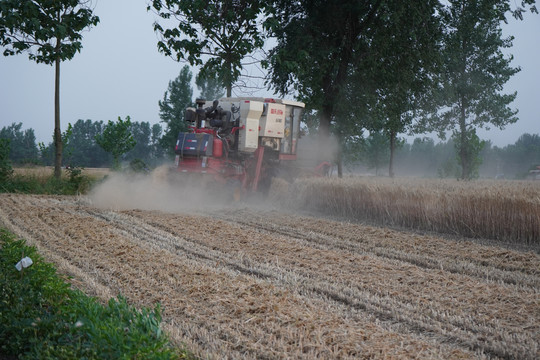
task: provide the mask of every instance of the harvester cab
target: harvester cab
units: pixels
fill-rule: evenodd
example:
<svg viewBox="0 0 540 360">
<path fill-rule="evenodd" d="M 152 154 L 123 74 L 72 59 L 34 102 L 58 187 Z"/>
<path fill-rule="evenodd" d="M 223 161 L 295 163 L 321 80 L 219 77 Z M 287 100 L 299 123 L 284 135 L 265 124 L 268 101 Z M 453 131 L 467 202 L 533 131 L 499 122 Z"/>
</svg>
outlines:
<svg viewBox="0 0 540 360">
<path fill-rule="evenodd" d="M 194 173 L 212 177 L 219 183 L 235 183 L 245 191 L 267 190 L 273 177 L 290 166 L 284 164 L 296 161 L 296 150 L 300 132 L 301 111 L 305 108 L 303 103 L 279 99 L 257 98 L 223 98 L 212 102 L 201 99 L 196 100 L 197 108 L 186 108 L 185 119 L 189 124 L 189 131 L 179 133 L 175 148 L 176 157 L 175 162 L 177 171 L 183 173 Z"/>
</svg>

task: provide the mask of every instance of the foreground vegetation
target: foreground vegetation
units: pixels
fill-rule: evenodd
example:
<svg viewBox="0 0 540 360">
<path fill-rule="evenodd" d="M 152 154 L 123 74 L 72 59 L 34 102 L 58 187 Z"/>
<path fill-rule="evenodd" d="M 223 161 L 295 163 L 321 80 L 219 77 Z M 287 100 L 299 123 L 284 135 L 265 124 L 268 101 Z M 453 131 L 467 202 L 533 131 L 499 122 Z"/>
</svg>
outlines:
<svg viewBox="0 0 540 360">
<path fill-rule="evenodd" d="M 352 177 L 343 179 L 331 178 L 316 178 L 299 180 L 286 191 L 282 189 L 277 191 L 277 198 L 287 202 L 296 209 L 307 209 L 320 211 L 326 214 L 376 222 L 388 226 L 400 226 L 409 228 L 454 234 L 462 236 L 507 241 L 530 245 L 540 245 L 540 182 L 528 181 L 485 181 L 465 182 L 446 180 L 402 179 Z"/>
<path fill-rule="evenodd" d="M 168 340 L 161 330 L 160 325 L 161 318 L 159 304 L 152 310 L 146 309 L 138 310 L 130 306 L 123 297 L 113 298 L 105 305 L 100 304 L 95 298 L 88 297 L 78 290 L 74 290 L 57 274 L 54 267 L 44 261 L 35 248 L 26 246 L 24 240 L 16 240 L 14 236 L 0 228 L 0 357 L 8 355 L 24 359 L 171 359 L 185 358 L 185 354 L 181 354 L 168 345 Z M 34 263 L 29 267 L 18 272 L 15 266 L 23 257 L 30 257 Z"/>
</svg>

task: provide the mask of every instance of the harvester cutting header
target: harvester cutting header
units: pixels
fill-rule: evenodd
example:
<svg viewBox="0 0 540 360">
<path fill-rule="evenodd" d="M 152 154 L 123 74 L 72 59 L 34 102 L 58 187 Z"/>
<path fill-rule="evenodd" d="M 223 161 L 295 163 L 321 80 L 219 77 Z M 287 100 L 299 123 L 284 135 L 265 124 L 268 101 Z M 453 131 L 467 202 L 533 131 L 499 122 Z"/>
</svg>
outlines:
<svg viewBox="0 0 540 360">
<path fill-rule="evenodd" d="M 197 108 L 187 108 L 185 114 L 185 121 L 189 122 L 189 131 L 179 133 L 175 148 L 177 171 L 185 173 L 197 173 L 211 175 L 217 182 L 235 184 L 248 191 L 267 190 L 273 177 L 279 175 L 291 176 L 292 163 L 297 159 L 297 146 L 300 133 L 301 116 L 305 105 L 300 102 L 279 99 L 259 98 L 224 98 L 211 102 L 201 99 L 196 100 Z M 316 168 L 320 171 L 324 171 L 329 164 L 323 163 Z"/>
</svg>

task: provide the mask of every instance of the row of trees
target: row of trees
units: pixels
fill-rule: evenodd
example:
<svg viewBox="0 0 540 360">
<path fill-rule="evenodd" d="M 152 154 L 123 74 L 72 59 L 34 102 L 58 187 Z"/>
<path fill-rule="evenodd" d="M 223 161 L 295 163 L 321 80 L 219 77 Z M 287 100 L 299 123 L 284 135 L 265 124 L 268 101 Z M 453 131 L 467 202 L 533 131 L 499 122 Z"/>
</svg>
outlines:
<svg viewBox="0 0 540 360">
<path fill-rule="evenodd" d="M 383 134 L 388 140 L 390 154 L 389 175 L 394 176 L 394 156 L 398 143 L 398 134 L 419 134 L 437 130 L 443 138 L 449 132 L 458 151 L 462 178 L 473 177 L 476 159 L 483 146 L 476 133 L 476 127 L 493 126 L 500 128 L 517 121 L 516 112 L 509 107 L 517 94 L 501 94 L 502 87 L 519 69 L 510 66 L 511 56 L 505 57 L 502 51 L 512 46 L 512 37 L 502 38 L 501 24 L 510 14 L 522 20 L 524 11 L 537 12 L 534 0 L 523 0 L 519 5 L 509 0 L 451 0 L 444 2 L 433 0 L 412 3 L 395 0 L 277 0 L 262 2 L 241 0 L 194 2 L 187 0 L 153 0 L 148 8 L 154 11 L 163 19 L 153 27 L 162 36 L 157 46 L 162 53 L 214 73 L 227 84 L 228 93 L 240 76 L 246 60 L 260 46 L 264 37 L 274 37 L 277 43 L 262 60 L 268 71 L 267 85 L 284 96 L 293 94 L 315 114 L 315 127 L 324 145 L 332 132 L 336 135 L 343 149 L 349 148 L 361 139 L 365 131 Z M 337 162 L 340 175 L 342 158 L 339 153 Z"/>
<path fill-rule="evenodd" d="M 151 0 L 146 8 L 156 13 L 160 19 L 153 28 L 161 36 L 157 49 L 164 54 L 200 67 L 202 76 L 216 79 L 226 86 L 228 96 L 257 51 L 262 50 L 266 38 L 275 38 L 276 45 L 258 60 L 267 70 L 266 85 L 285 96 L 294 96 L 305 103 L 316 119 L 316 130 L 324 144 L 333 132 L 339 140 L 343 151 L 361 140 L 365 131 L 382 134 L 388 139 L 390 155 L 389 174 L 394 176 L 394 156 L 402 133 L 419 134 L 436 130 L 443 136 L 450 131 L 460 160 L 461 178 L 471 178 L 474 172 L 475 161 L 483 145 L 476 134 L 476 128 L 486 126 L 502 127 L 517 121 L 516 112 L 509 107 L 517 94 L 502 94 L 503 85 L 520 69 L 509 66 L 513 57 L 504 56 L 503 50 L 511 47 L 513 38 L 502 38 L 501 24 L 510 14 L 522 20 L 524 11 L 537 12 L 534 0 L 522 0 L 519 5 L 511 0 L 462 0 L 407 2 L 396 0 L 216 0 L 202 1 L 180 0 Z M 55 173 L 59 178 L 62 153 L 59 112 L 59 62 L 71 59 L 81 48 L 82 31 L 99 23 L 88 0 L 31 1 L 4 0 L 0 2 L 0 45 L 5 47 L 4 56 L 27 52 L 32 60 L 55 65 Z M 165 133 L 175 135 L 177 123 L 169 122 Z M 342 152 L 337 156 L 338 172 L 342 173 Z"/>
<path fill-rule="evenodd" d="M 67 129 L 61 134 L 62 144 L 62 165 L 67 166 L 102 167 L 120 168 L 120 161 L 130 162 L 136 160 L 149 166 L 153 166 L 164 161 L 170 161 L 173 154 L 173 148 L 179 132 L 187 129 L 183 119 L 185 109 L 190 106 L 194 106 L 193 91 L 191 84 L 193 75 L 188 66 L 184 66 L 177 77 L 169 83 L 162 100 L 158 102 L 160 119 L 165 126 L 165 132 L 160 124 L 151 124 L 147 122 L 132 122 L 128 115 L 124 121 L 120 116 L 116 122 L 108 121 L 79 120 L 73 124 L 69 123 Z M 32 163 L 55 164 L 55 142 L 47 144 L 40 143 L 36 145 L 36 138 L 33 129 L 22 130 L 22 123 L 17 124 L 13 123 L 0 131 L 0 138 L 8 140 L 11 151 L 10 160 L 16 164 Z M 194 80 L 202 97 L 209 99 L 216 99 L 222 97 L 226 91 L 217 78 L 204 78 L 200 72 Z"/>
<path fill-rule="evenodd" d="M 461 178 L 461 169 L 459 165 L 459 156 L 453 139 L 436 143 L 431 137 L 417 137 L 410 144 L 403 140 L 399 140 L 395 156 L 395 168 L 400 175 L 409 176 L 451 178 Z M 472 177 L 493 178 L 522 179 L 527 177 L 529 171 L 540 165 L 540 135 L 524 133 L 515 143 L 502 147 L 493 146 L 491 142 L 485 141 L 482 149 L 474 160 Z M 390 158 L 388 140 L 382 133 L 374 133 L 369 135 L 359 150 L 346 158 L 346 164 L 350 171 L 364 173 L 371 173 L 377 175 L 388 175 L 388 165 Z"/>
<path fill-rule="evenodd" d="M 395 168 L 401 175 L 428 177 L 448 177 L 452 178 L 460 176 L 455 145 L 452 139 L 436 143 L 431 137 L 417 137 L 410 143 L 399 139 L 395 156 Z M 523 134 L 515 143 L 501 148 L 487 142 L 478 156 L 477 166 L 473 170 L 475 176 L 491 178 L 502 177 L 513 179 L 526 177 L 529 170 L 540 165 L 540 134 Z M 89 167 L 105 167 L 114 166 L 114 157 L 111 151 L 106 151 L 100 142 L 108 125 L 113 122 L 78 120 L 63 133 L 64 141 L 64 151 L 63 155 L 66 165 Z M 112 135 L 113 144 L 134 144 L 130 150 L 123 152 L 124 148 L 118 148 L 122 153 L 118 159 L 127 162 L 135 161 L 154 166 L 170 160 L 172 146 L 163 147 L 165 137 L 160 124 L 151 125 L 147 122 L 130 122 L 128 117 L 124 122 L 120 119 L 112 126 L 127 125 L 125 134 L 129 135 L 134 141 L 121 141 L 118 135 Z M 54 164 L 54 146 L 52 142 L 46 146 L 36 143 L 33 129 L 22 130 L 22 123 L 6 126 L 0 130 L 0 138 L 9 141 L 11 162 L 15 164 L 36 163 L 50 165 Z M 371 173 L 377 175 L 388 175 L 387 168 L 390 158 L 388 139 L 384 134 L 374 132 L 368 136 L 360 147 L 351 152 L 346 152 L 345 161 L 347 170 L 357 173 Z"/>
<path fill-rule="evenodd" d="M 156 164 L 164 159 L 166 151 L 160 144 L 162 129 L 159 124 L 151 125 L 147 122 L 131 122 L 129 116 L 124 120 L 120 118 L 115 122 L 109 121 L 105 124 L 103 121 L 79 120 L 72 125 L 68 124 L 68 129 L 61 134 L 63 141 L 63 158 L 65 166 L 98 167 L 118 167 L 120 161 L 140 160 L 149 165 Z M 22 123 L 14 124 L 0 129 L 0 138 L 7 140 L 10 148 L 9 158 L 13 164 L 34 164 L 53 165 L 55 158 L 55 148 L 52 142 L 47 145 L 36 142 L 33 129 L 21 130 Z"/>
</svg>

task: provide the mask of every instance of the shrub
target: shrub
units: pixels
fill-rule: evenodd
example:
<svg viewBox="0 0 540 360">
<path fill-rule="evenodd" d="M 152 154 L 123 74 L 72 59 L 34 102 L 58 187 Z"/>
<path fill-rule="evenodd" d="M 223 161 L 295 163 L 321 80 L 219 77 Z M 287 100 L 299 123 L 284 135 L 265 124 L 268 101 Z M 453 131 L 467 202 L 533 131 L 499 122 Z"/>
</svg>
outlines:
<svg viewBox="0 0 540 360">
<path fill-rule="evenodd" d="M 84 176 L 82 172 L 84 169 L 83 167 L 75 166 L 67 166 L 66 170 L 68 177 L 68 187 L 76 194 L 85 193 L 89 190 L 91 183 L 90 179 L 86 176 Z"/>
</svg>

